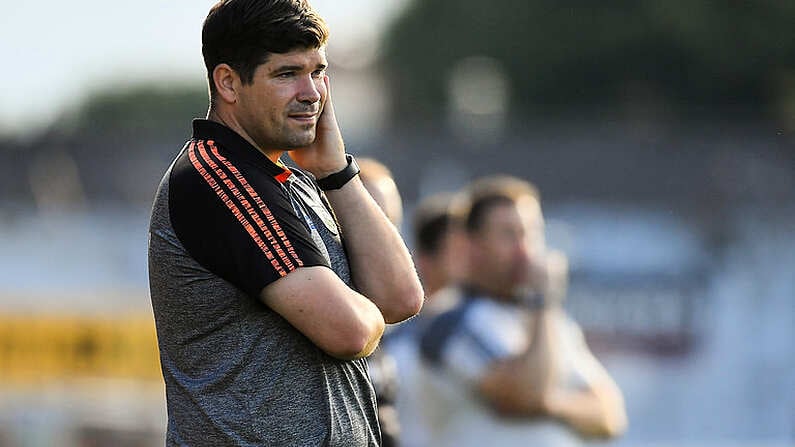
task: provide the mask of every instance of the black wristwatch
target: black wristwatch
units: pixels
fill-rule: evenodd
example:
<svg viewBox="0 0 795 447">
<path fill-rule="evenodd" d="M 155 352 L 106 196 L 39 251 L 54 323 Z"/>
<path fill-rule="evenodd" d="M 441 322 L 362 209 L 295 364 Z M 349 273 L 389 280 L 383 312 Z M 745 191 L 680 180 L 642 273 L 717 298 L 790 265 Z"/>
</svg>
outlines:
<svg viewBox="0 0 795 447">
<path fill-rule="evenodd" d="M 339 189 L 360 172 L 360 168 L 351 154 L 346 154 L 347 166 L 342 170 L 325 177 L 321 179 L 317 179 L 317 182 L 321 190 L 326 191 Z"/>
</svg>

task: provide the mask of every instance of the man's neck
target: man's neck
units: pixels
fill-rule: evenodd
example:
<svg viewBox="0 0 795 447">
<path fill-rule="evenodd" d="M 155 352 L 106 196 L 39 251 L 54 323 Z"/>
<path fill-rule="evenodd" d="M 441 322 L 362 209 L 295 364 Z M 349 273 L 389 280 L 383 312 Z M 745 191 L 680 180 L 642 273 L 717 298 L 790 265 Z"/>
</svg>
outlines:
<svg viewBox="0 0 795 447">
<path fill-rule="evenodd" d="M 212 121 L 222 124 L 235 132 L 247 141 L 254 147 L 270 159 L 273 163 L 277 163 L 284 151 L 269 151 L 263 150 L 249 134 L 239 122 L 233 114 L 229 113 L 224 113 L 211 106 L 207 114 L 206 119 Z"/>
</svg>

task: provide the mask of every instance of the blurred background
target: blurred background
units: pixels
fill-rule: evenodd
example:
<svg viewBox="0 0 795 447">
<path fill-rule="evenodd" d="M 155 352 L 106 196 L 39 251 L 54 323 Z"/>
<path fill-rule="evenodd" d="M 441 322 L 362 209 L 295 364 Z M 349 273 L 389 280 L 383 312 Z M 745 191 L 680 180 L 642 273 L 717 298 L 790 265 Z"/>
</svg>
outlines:
<svg viewBox="0 0 795 447">
<path fill-rule="evenodd" d="M 536 0 L 313 0 L 333 31 L 328 51 L 335 102 L 349 152 L 379 159 L 393 170 L 409 216 L 417 201 L 433 192 L 454 191 L 476 176 L 501 172 L 526 178 L 541 188 L 550 244 L 569 254 L 572 272 L 567 308 L 583 327 L 591 346 L 624 391 L 630 422 L 629 432 L 609 446 L 795 446 L 795 31 L 795 1 L 730 2 L 650 0 L 596 2 Z M 190 133 L 190 118 L 205 116 L 207 99 L 200 41 L 201 23 L 213 1 L 62 2 L 48 1 L 7 3 L 0 19 L 0 192 L 0 446 L 162 446 L 166 415 L 148 289 L 146 254 L 149 208 L 159 179 Z"/>
</svg>

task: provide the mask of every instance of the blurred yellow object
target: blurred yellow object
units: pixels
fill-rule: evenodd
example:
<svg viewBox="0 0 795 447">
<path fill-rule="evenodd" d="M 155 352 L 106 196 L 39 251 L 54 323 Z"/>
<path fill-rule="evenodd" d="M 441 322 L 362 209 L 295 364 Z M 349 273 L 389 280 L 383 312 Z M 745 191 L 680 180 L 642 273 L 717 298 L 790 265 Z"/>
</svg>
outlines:
<svg viewBox="0 0 795 447">
<path fill-rule="evenodd" d="M 89 316 L 83 315 L 75 316 L 30 314 L 0 314 L 0 384 L 36 384 L 72 378 L 99 377 L 150 380 L 161 380 L 159 357 L 154 321 L 150 315 Z"/>
</svg>

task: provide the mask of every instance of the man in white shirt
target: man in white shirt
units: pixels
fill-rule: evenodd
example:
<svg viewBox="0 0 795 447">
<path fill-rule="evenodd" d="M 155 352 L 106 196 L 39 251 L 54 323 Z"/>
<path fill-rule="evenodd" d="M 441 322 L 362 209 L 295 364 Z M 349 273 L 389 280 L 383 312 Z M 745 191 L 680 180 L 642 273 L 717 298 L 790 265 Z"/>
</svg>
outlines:
<svg viewBox="0 0 795 447">
<path fill-rule="evenodd" d="M 430 446 L 557 446 L 580 445 L 585 438 L 617 436 L 626 428 L 626 416 L 621 391 L 589 350 L 578 326 L 564 312 L 560 304 L 565 293 L 567 265 L 564 255 L 547 251 L 544 236 L 544 223 L 538 194 L 532 185 L 514 177 L 496 176 L 473 182 L 454 207 L 464 235 L 467 266 L 463 284 L 452 289 L 459 299 L 453 307 L 433 318 L 420 335 L 423 369 L 420 394 L 425 397 L 427 426 L 432 430 Z"/>
</svg>

